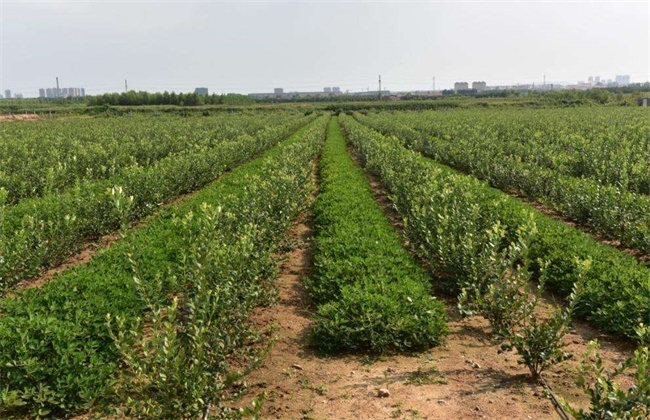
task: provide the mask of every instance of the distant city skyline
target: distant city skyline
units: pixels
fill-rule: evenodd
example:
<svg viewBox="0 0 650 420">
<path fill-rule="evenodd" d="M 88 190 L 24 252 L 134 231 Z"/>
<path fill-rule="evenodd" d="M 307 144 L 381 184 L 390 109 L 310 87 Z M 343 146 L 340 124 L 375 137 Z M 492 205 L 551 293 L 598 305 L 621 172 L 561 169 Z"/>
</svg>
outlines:
<svg viewBox="0 0 650 420">
<path fill-rule="evenodd" d="M 588 80 L 589 75 L 613 80 L 618 75 L 630 75 L 630 83 L 650 81 L 650 4 L 647 0 L 611 2 L 501 1 L 402 3 L 380 2 L 265 2 L 151 1 L 126 2 L 109 0 L 22 2 L 4 0 L 0 5 L 0 93 L 7 89 L 37 98 L 40 87 L 53 86 L 58 75 L 62 86 L 84 86 L 88 95 L 123 91 L 126 78 L 131 90 L 193 92 L 196 87 L 208 87 L 211 93 L 240 93 L 271 92 L 279 86 L 287 91 L 319 91 L 328 86 L 338 86 L 344 91 L 377 90 L 377 74 L 382 74 L 382 88 L 394 91 L 431 90 L 434 76 L 437 90 L 453 88 L 455 82 L 485 81 L 489 85 L 541 84 L 546 75 L 546 83 L 570 84 Z"/>
<path fill-rule="evenodd" d="M 493 83 L 483 80 L 462 80 L 454 82 L 449 86 L 440 86 L 436 78 L 436 91 L 457 89 L 457 83 L 465 83 L 469 85 L 461 89 L 471 89 L 476 84 L 485 83 L 488 89 L 500 86 L 513 86 L 534 85 L 539 86 L 546 85 L 573 86 L 583 83 L 604 86 L 607 81 L 623 86 L 639 83 L 648 83 L 650 80 L 636 81 L 627 74 L 608 76 L 591 76 L 572 81 L 555 81 L 543 78 L 539 81 L 525 81 L 509 83 Z M 243 91 L 226 91 L 208 86 L 209 94 L 238 94 L 247 95 L 253 93 L 264 93 L 273 94 L 275 90 L 282 89 L 284 93 L 297 92 L 321 92 L 338 94 L 351 93 L 357 93 L 367 91 L 376 91 L 378 87 L 376 82 L 375 85 L 368 84 L 367 88 L 357 90 L 347 89 L 337 86 L 310 87 L 299 89 L 295 89 L 277 86 L 263 90 Z M 102 91 L 96 91 L 92 89 L 81 88 L 60 88 L 60 97 L 82 97 L 88 95 L 98 95 L 108 93 L 123 93 L 125 88 L 122 84 L 121 89 Z M 55 88 L 36 88 L 36 94 L 30 94 L 31 90 L 18 91 L 14 89 L 8 89 L 14 92 L 20 93 L 26 98 L 56 98 Z M 433 91 L 433 79 L 429 87 L 419 87 L 408 89 L 396 89 L 390 88 L 384 78 L 382 89 L 395 92 L 420 91 Z M 176 90 L 167 89 L 168 92 L 185 93 L 196 93 L 197 87 L 184 83 L 185 88 Z M 142 89 L 129 87 L 129 91 L 165 92 L 165 89 Z M 599 77 L 599 83 L 589 79 L 595 77 Z M 74 93 L 67 94 L 69 89 Z M 325 91 L 329 88 L 330 92 Z"/>
</svg>

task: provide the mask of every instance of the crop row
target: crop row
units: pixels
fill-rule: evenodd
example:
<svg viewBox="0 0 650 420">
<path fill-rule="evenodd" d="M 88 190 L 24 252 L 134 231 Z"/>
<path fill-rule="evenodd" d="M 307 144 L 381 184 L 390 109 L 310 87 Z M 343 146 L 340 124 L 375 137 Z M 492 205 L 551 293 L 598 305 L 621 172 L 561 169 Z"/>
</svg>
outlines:
<svg viewBox="0 0 650 420">
<path fill-rule="evenodd" d="M 312 339 L 316 347 L 329 352 L 363 350 L 379 353 L 397 351 L 424 350 L 438 343 L 446 331 L 444 306 L 431 295 L 430 280 L 423 269 L 407 253 L 393 227 L 376 202 L 362 170 L 355 165 L 348 154 L 337 118 L 333 118 L 328 128 L 328 136 L 320 162 L 320 191 L 314 207 L 316 235 L 314 242 L 314 272 L 308 283 L 309 290 L 318 307 Z"/>
<path fill-rule="evenodd" d="M 293 218 L 304 206 L 311 189 L 311 164 L 324 140 L 327 117 L 321 117 L 261 158 L 238 168 L 230 174 L 181 204 L 165 209 L 144 228 L 132 231 L 114 246 L 102 252 L 88 264 L 66 271 L 40 289 L 29 289 L 0 303 L 0 412 L 9 415 L 20 413 L 35 416 L 62 416 L 91 409 L 99 410 L 107 404 L 135 410 L 131 415 L 164 416 L 198 416 L 223 392 L 231 368 L 229 362 L 249 352 L 244 345 L 251 335 L 245 321 L 251 308 L 268 296 L 263 283 L 277 272 L 270 254 Z"/>
<path fill-rule="evenodd" d="M 531 265 L 534 275 L 540 275 L 540 267 L 548 265 L 545 270 L 548 288 L 565 297 L 581 274 L 579 260 L 592 260 L 592 268 L 585 276 L 585 285 L 576 307 L 576 315 L 588 320 L 596 327 L 630 337 L 635 337 L 635 328 L 639 322 L 650 323 L 650 271 L 628 255 L 601 244 L 588 235 L 541 214 L 522 202 L 487 186 L 478 180 L 461 174 L 405 149 L 398 138 L 385 136 L 348 117 L 342 117 L 343 126 L 356 150 L 363 158 L 368 169 L 380 176 L 396 199 L 396 204 L 406 222 L 406 233 L 436 275 L 448 285 L 451 292 L 458 293 L 466 280 L 479 279 L 493 272 L 500 252 L 514 242 L 527 238 Z"/>
<path fill-rule="evenodd" d="M 452 124 L 433 118 L 438 128 L 434 135 L 427 127 L 432 123 L 430 116 L 404 116 L 400 117 L 381 115 L 365 117 L 357 114 L 360 120 L 385 134 L 398 136 L 409 147 L 445 164 L 489 182 L 492 186 L 507 191 L 514 191 L 544 203 L 566 216 L 620 241 L 625 245 L 650 255 L 650 196 L 629 191 L 625 187 L 630 183 L 645 184 L 650 177 L 650 162 L 640 162 L 650 157 L 650 137 L 637 125 L 627 131 L 638 132 L 637 137 L 627 142 L 636 146 L 626 148 L 625 137 L 626 131 L 620 128 L 621 144 L 617 146 L 613 144 L 614 138 L 592 144 L 576 135 L 571 138 L 577 143 L 571 145 L 572 153 L 553 148 L 553 154 L 546 157 L 551 163 L 542 166 L 534 159 L 511 152 L 518 149 L 511 144 L 521 141 L 520 149 L 530 148 L 529 155 L 534 156 L 537 150 L 517 135 L 517 129 L 521 128 L 517 120 L 512 122 L 513 129 L 508 132 L 491 127 L 489 122 L 468 119 L 465 124 L 476 123 L 472 130 L 463 124 Z M 608 181 L 606 176 L 588 176 L 589 170 L 575 172 L 562 169 L 561 161 L 564 155 L 576 156 L 574 160 L 587 158 L 593 165 L 601 165 L 604 173 L 617 172 L 615 185 Z M 590 149 L 601 148 L 614 151 L 596 156 Z M 546 133 L 540 132 L 533 135 L 543 144 Z M 566 140 L 562 147 L 569 149 L 570 140 Z M 521 136 L 526 137 L 527 131 L 523 129 Z"/>
<path fill-rule="evenodd" d="M 253 135 L 243 134 L 230 141 L 223 141 L 210 147 L 173 155 L 159 161 L 147 168 L 136 166 L 125 170 L 121 175 L 102 180 L 80 184 L 61 194 L 53 194 L 40 198 L 24 200 L 18 204 L 0 210 L 0 288 L 4 289 L 35 275 L 44 267 L 55 265 L 76 250 L 91 237 L 95 237 L 116 230 L 120 224 L 120 216 L 114 208 L 110 188 L 116 185 L 122 186 L 126 194 L 135 198 L 128 216 L 130 220 L 137 220 L 152 213 L 163 204 L 183 193 L 195 190 L 209 183 L 226 171 L 267 150 L 313 117 L 303 117 L 270 125 Z"/>
<path fill-rule="evenodd" d="M 269 124 L 285 123 L 299 118 L 299 113 L 279 113 L 252 115 L 245 114 L 225 115 L 207 118 L 187 118 L 164 116 L 154 118 L 132 117 L 37 121 L 26 124 L 3 124 L 0 128 L 0 189 L 5 188 L 7 205 L 13 205 L 24 199 L 60 192 L 85 180 L 97 180 L 117 176 L 132 167 L 146 168 L 171 155 L 184 152 L 190 153 L 209 148 L 221 142 L 246 134 L 252 135 Z"/>
<path fill-rule="evenodd" d="M 532 165 L 548 168 L 563 174 L 580 178 L 589 178 L 603 185 L 613 185 L 622 189 L 643 194 L 650 194 L 650 117 L 647 110 L 640 108 L 576 108 L 578 109 L 460 110 L 448 112 L 398 113 L 391 115 L 391 120 L 400 122 L 440 141 L 451 141 L 468 145 L 477 143 L 495 156 L 515 158 Z"/>
</svg>

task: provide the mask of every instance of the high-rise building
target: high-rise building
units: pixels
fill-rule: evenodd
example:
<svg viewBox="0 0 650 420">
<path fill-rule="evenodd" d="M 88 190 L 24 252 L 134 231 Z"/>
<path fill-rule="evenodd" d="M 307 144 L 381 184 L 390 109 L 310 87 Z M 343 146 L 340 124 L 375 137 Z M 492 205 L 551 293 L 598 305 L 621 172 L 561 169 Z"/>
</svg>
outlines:
<svg viewBox="0 0 650 420">
<path fill-rule="evenodd" d="M 477 81 L 472 83 L 472 89 L 474 89 L 478 91 L 482 91 L 486 89 L 486 82 L 482 81 Z"/>
<path fill-rule="evenodd" d="M 324 87 L 324 93 L 332 93 L 332 88 L 330 87 Z"/>
<path fill-rule="evenodd" d="M 628 75 L 616 75 L 615 80 L 617 85 L 620 86 L 626 86 L 630 84 L 630 76 Z"/>
<path fill-rule="evenodd" d="M 463 90 L 468 90 L 469 88 L 469 86 L 468 82 L 456 82 L 454 85 L 454 90 L 458 91 Z"/>
<path fill-rule="evenodd" d="M 11 91 L 10 89 L 6 89 L 5 92 L 5 98 L 7 99 L 11 99 L 12 97 Z"/>
<path fill-rule="evenodd" d="M 51 98 L 49 99 L 57 98 L 76 97 L 80 97 L 85 96 L 85 89 L 77 87 L 69 87 L 67 88 L 43 88 L 39 89 L 39 96 L 42 98 Z"/>
<path fill-rule="evenodd" d="M 275 88 L 274 90 L 274 94 L 278 95 L 282 95 L 284 93 L 283 88 Z"/>
<path fill-rule="evenodd" d="M 589 76 L 588 81 L 588 83 L 593 83 L 594 79 L 593 76 Z"/>
<path fill-rule="evenodd" d="M 208 92 L 208 88 L 206 87 L 196 87 L 194 93 L 199 95 L 203 95 L 207 96 L 209 94 Z"/>
<path fill-rule="evenodd" d="M 336 93 L 337 94 L 341 93 L 340 87 L 332 87 L 332 93 Z"/>
</svg>

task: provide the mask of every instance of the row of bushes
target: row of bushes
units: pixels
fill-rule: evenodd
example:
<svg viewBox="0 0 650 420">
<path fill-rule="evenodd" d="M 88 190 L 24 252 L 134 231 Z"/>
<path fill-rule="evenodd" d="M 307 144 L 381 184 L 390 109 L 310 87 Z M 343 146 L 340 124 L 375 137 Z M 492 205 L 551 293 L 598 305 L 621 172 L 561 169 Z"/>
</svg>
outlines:
<svg viewBox="0 0 650 420">
<path fill-rule="evenodd" d="M 515 191 L 533 199 L 541 201 L 566 216 L 620 241 L 626 246 L 640 250 L 650 255 L 650 196 L 627 190 L 648 191 L 648 163 L 644 157 L 647 140 L 643 141 L 642 124 L 631 124 L 625 135 L 619 126 L 621 136 L 632 139 L 625 142 L 616 138 L 617 146 L 611 138 L 599 145 L 591 144 L 589 148 L 576 144 L 582 137 L 572 134 L 548 159 L 548 165 L 542 165 L 528 158 L 513 154 L 513 148 L 505 145 L 505 137 L 509 137 L 513 143 L 526 143 L 525 135 L 515 129 L 506 134 L 498 135 L 500 128 L 484 122 L 480 116 L 476 116 L 477 121 L 470 119 L 473 124 L 484 124 L 483 129 L 474 128 L 471 135 L 467 135 L 465 127 L 461 127 L 456 123 L 439 130 L 440 137 L 430 135 L 421 131 L 422 127 L 413 128 L 387 117 L 363 117 L 357 113 L 357 118 L 389 135 L 397 135 L 409 147 L 445 164 L 489 182 L 492 186 L 507 191 Z M 564 170 L 558 167 L 565 161 L 571 161 L 574 167 Z M 551 142 L 538 132 L 540 143 Z M 611 118 L 624 118 L 622 114 L 612 114 Z M 591 161 L 588 169 L 585 160 Z M 577 167 L 584 168 L 575 174 Z M 617 131 L 612 131 L 609 135 L 614 136 Z M 564 156 L 570 154 L 587 156 Z M 570 148 L 578 149 L 569 153 Z M 590 142 L 582 138 L 583 143 Z M 592 144 L 599 141 L 592 139 Z"/>
<path fill-rule="evenodd" d="M 333 118 L 328 128 L 328 136 L 320 162 L 320 191 L 314 207 L 316 234 L 314 244 L 314 272 L 308 283 L 309 290 L 318 307 L 312 338 L 317 347 L 328 352 L 362 350 L 376 353 L 423 350 L 439 343 L 446 330 L 444 306 L 430 294 L 430 280 L 423 269 L 408 255 L 393 227 L 376 202 L 362 170 L 353 163 L 348 154 L 337 118 Z"/>
<path fill-rule="evenodd" d="M 185 151 L 196 150 L 234 139 L 243 134 L 252 135 L 270 125 L 283 124 L 300 118 L 301 113 L 260 113 L 254 117 L 247 114 L 221 115 L 207 119 L 183 118 L 168 116 L 157 118 L 138 117 L 115 119 L 78 119 L 39 121 L 28 124 L 4 124 L 0 126 L 0 187 L 7 191 L 7 205 L 13 205 L 24 199 L 62 192 L 79 182 L 102 179 L 116 176 L 133 166 L 148 167 L 169 156 Z"/>
<path fill-rule="evenodd" d="M 127 196 L 134 196 L 134 201 L 129 217 L 134 221 L 151 214 L 163 204 L 184 193 L 195 190 L 209 183 L 226 171 L 239 165 L 266 150 L 315 117 L 311 116 L 276 125 L 270 126 L 252 136 L 245 133 L 233 140 L 182 152 L 161 160 L 149 168 L 133 167 L 116 177 L 79 184 L 61 194 L 54 194 L 36 199 L 25 200 L 14 206 L 3 208 L 4 196 L 0 189 L 0 283 L 0 289 L 5 289 L 36 275 L 44 268 L 55 265 L 74 252 L 90 238 L 114 231 L 120 226 L 120 217 L 114 209 L 110 192 L 111 186 L 121 185 Z"/>
<path fill-rule="evenodd" d="M 255 361 L 256 354 L 246 344 L 251 334 L 246 322 L 250 309 L 269 296 L 265 281 L 278 272 L 271 254 L 294 216 L 302 210 L 311 191 L 311 164 L 324 140 L 326 117 L 322 117 L 262 158 L 241 167 L 180 205 L 165 209 L 144 228 L 125 233 L 124 239 L 95 257 L 89 264 L 68 270 L 40 289 L 26 289 L 16 298 L 5 298 L 0 304 L 0 414 L 57 417 L 110 406 L 122 409 L 125 415 L 171 418 L 197 417 L 219 402 L 232 378 L 230 362 L 237 360 L 240 365 Z M 116 211 L 122 215 L 124 233 L 130 206 L 135 202 L 120 188 L 113 188 L 112 197 Z"/>
<path fill-rule="evenodd" d="M 406 233 L 437 276 L 446 281 L 450 292 L 458 293 L 467 279 L 479 279 L 498 268 L 498 254 L 526 232 L 531 231 L 528 255 L 533 263 L 530 268 L 535 276 L 539 276 L 543 265 L 547 279 L 546 284 L 549 289 L 563 296 L 568 295 L 577 279 L 581 276 L 580 265 L 575 261 L 592 260 L 592 268 L 585 276 L 584 288 L 576 304 L 575 315 L 587 320 L 600 329 L 631 337 L 636 337 L 635 329 L 640 322 L 650 323 L 650 272 L 632 257 L 601 244 L 588 235 L 541 214 L 525 204 L 473 178 L 461 174 L 405 149 L 399 139 L 385 136 L 362 125 L 349 117 L 343 117 L 342 121 L 349 138 L 363 158 L 368 169 L 379 174 L 396 199 L 396 204 L 406 221 Z"/>
</svg>

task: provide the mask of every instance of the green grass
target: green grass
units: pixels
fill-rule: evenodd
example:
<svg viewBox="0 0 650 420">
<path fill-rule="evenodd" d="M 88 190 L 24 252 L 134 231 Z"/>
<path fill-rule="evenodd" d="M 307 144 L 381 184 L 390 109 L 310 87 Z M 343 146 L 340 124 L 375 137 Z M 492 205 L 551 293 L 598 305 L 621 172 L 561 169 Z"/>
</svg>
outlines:
<svg viewBox="0 0 650 420">
<path fill-rule="evenodd" d="M 308 282 L 310 293 L 319 306 L 316 315 L 316 321 L 311 338 L 316 347 L 329 352 L 363 350 L 375 353 L 422 350 L 438 344 L 446 331 L 444 306 L 430 294 L 430 279 L 402 246 L 399 236 L 376 202 L 363 172 L 350 158 L 336 117 L 329 123 L 328 136 L 320 163 L 321 190 L 314 208 L 316 229 L 314 263 L 314 274 Z"/>
</svg>

